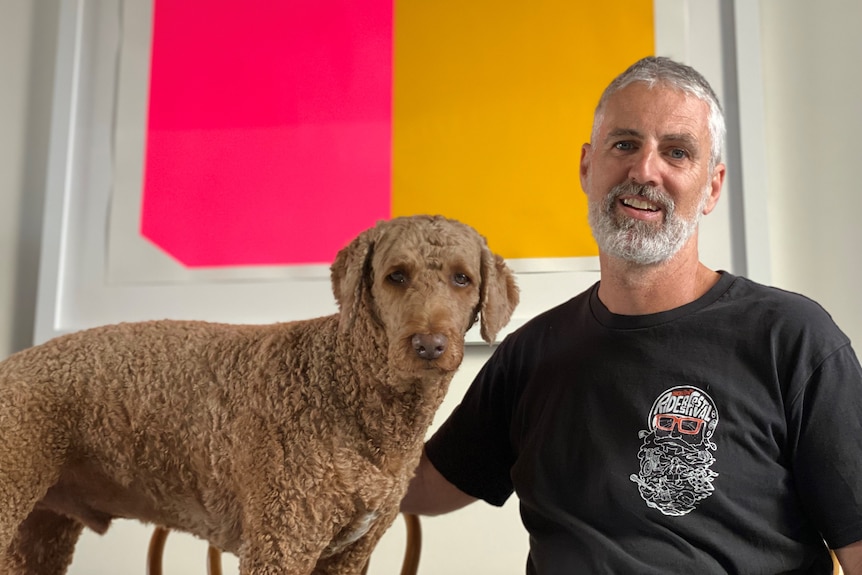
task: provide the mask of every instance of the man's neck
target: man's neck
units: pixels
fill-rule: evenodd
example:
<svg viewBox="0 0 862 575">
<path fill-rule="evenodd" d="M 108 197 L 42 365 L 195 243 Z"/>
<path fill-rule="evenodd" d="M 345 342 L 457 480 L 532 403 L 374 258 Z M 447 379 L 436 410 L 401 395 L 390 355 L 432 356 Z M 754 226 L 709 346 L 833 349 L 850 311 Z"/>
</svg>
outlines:
<svg viewBox="0 0 862 575">
<path fill-rule="evenodd" d="M 706 293 L 718 280 L 720 275 L 699 262 L 696 250 L 692 253 L 679 253 L 668 261 L 651 265 L 637 265 L 604 255 L 600 255 L 601 279 L 598 295 L 600 300 L 611 312 L 622 315 L 642 315 L 661 312 L 676 308 L 694 301 Z"/>
</svg>

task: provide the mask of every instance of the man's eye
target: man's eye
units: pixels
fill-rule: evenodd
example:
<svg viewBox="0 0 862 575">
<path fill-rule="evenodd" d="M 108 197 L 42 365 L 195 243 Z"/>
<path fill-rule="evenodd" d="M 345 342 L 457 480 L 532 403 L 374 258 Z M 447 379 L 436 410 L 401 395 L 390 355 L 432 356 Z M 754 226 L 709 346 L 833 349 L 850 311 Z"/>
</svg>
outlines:
<svg viewBox="0 0 862 575">
<path fill-rule="evenodd" d="M 453 276 L 453 280 L 456 285 L 464 287 L 469 285 L 471 283 L 471 279 L 465 274 L 461 273 L 457 273 Z"/>
<path fill-rule="evenodd" d="M 614 144 L 614 148 L 623 151 L 631 151 L 634 147 L 632 143 L 627 141 L 621 141 L 623 142 L 618 142 Z"/>
<path fill-rule="evenodd" d="M 675 159 L 684 159 L 689 156 L 688 155 L 686 151 L 682 149 L 672 149 L 670 152 L 670 156 Z"/>
<path fill-rule="evenodd" d="M 407 283 L 408 279 L 405 273 L 399 270 L 391 273 L 387 276 L 387 280 L 392 283 L 397 284 L 403 284 Z"/>
</svg>

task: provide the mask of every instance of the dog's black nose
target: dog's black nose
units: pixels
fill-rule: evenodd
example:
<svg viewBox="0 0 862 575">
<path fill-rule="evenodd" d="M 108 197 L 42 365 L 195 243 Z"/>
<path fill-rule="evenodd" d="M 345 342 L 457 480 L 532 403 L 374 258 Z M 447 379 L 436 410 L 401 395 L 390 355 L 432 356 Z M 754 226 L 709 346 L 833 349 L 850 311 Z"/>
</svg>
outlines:
<svg viewBox="0 0 862 575">
<path fill-rule="evenodd" d="M 448 339 L 445 335 L 438 333 L 433 334 L 417 334 L 412 337 L 412 344 L 414 349 L 419 357 L 428 360 L 438 359 L 445 351 L 448 343 Z"/>
</svg>

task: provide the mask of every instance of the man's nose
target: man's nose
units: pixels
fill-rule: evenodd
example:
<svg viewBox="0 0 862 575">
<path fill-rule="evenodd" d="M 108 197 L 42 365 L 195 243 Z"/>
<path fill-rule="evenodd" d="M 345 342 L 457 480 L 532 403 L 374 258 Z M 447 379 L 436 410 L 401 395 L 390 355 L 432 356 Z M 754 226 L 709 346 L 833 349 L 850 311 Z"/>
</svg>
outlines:
<svg viewBox="0 0 862 575">
<path fill-rule="evenodd" d="M 661 182 L 661 159 L 658 151 L 645 145 L 640 149 L 638 153 L 632 156 L 632 162 L 629 172 L 629 177 L 632 182 L 639 185 L 646 185 L 656 187 L 660 186 Z"/>
</svg>

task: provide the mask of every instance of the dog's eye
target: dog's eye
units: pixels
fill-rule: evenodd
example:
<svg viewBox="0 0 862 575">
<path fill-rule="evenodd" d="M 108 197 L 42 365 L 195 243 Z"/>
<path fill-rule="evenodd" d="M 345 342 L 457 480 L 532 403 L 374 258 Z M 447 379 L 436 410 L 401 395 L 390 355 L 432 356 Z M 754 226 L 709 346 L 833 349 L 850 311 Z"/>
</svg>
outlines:
<svg viewBox="0 0 862 575">
<path fill-rule="evenodd" d="M 460 273 L 456 273 L 453 277 L 454 283 L 459 286 L 464 287 L 470 284 L 471 280 L 466 274 Z"/>
<path fill-rule="evenodd" d="M 406 284 L 409 281 L 405 273 L 399 270 L 398 270 L 391 273 L 387 276 L 387 280 L 392 283 L 400 285 Z"/>
</svg>

